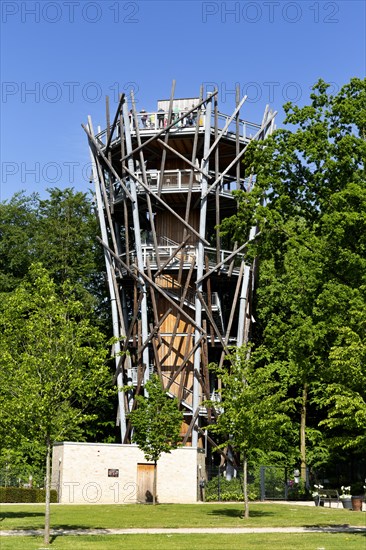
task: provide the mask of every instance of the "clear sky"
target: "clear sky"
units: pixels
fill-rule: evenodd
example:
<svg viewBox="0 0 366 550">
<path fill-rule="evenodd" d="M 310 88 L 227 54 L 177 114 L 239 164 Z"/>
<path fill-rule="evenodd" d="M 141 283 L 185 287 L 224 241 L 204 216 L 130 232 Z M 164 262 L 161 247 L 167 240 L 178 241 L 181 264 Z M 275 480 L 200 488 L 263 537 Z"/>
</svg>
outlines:
<svg viewBox="0 0 366 550">
<path fill-rule="evenodd" d="M 267 102 L 278 111 L 277 128 L 283 121 L 282 105 L 289 99 L 300 105 L 308 102 L 311 87 L 320 77 L 331 83 L 335 92 L 353 76 L 364 77 L 366 72 L 365 51 L 365 1 L 351 0 L 325 1 L 307 0 L 287 1 L 175 1 L 73 0 L 1 1 L 1 73 L 2 85 L 1 108 L 1 200 L 9 199 L 14 193 L 23 189 L 29 194 L 35 191 L 44 196 L 46 188 L 70 186 L 85 192 L 89 189 L 89 158 L 86 137 L 81 127 L 90 113 L 95 127 L 105 125 L 105 96 L 110 95 L 112 118 L 119 93 L 134 89 L 138 109 L 156 110 L 156 100 L 169 98 L 172 80 L 176 80 L 176 97 L 197 97 L 202 83 L 206 92 L 219 87 L 219 111 L 229 114 L 233 109 L 235 83 L 239 83 L 242 94 L 248 96 L 240 117 L 259 123 Z"/>
</svg>

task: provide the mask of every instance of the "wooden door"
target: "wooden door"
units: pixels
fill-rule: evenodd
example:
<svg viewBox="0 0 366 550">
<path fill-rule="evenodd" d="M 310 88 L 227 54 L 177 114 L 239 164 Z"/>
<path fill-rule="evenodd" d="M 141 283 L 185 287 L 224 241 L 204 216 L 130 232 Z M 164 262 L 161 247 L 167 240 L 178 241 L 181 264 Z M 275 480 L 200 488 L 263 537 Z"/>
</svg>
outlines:
<svg viewBox="0 0 366 550">
<path fill-rule="evenodd" d="M 154 468 L 154 464 L 137 464 L 137 499 L 139 503 L 152 503 L 153 499 L 153 488 Z"/>
</svg>

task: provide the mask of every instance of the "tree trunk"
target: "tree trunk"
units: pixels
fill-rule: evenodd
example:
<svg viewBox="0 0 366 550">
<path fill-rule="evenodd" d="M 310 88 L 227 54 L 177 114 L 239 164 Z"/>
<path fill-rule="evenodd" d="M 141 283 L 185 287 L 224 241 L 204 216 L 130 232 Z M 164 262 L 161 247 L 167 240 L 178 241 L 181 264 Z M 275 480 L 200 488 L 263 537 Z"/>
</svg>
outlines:
<svg viewBox="0 0 366 550">
<path fill-rule="evenodd" d="M 244 518 L 249 518 L 249 503 L 248 499 L 247 482 L 247 456 L 244 450 L 243 461 L 243 480 L 244 500 Z"/>
<path fill-rule="evenodd" d="M 49 546 L 50 540 L 50 484 L 51 478 L 50 474 L 51 466 L 51 446 L 50 439 L 51 438 L 47 437 L 47 441 L 46 468 L 45 499 L 45 516 L 44 539 L 44 544 Z"/>
<path fill-rule="evenodd" d="M 157 463 L 158 462 L 154 461 L 154 467 L 153 486 L 153 505 L 157 504 L 156 503 L 157 482 Z"/>
<path fill-rule="evenodd" d="M 307 401 L 308 395 L 308 384 L 304 383 L 302 394 L 301 418 L 300 429 L 300 447 L 301 467 L 300 472 L 302 481 L 303 480 L 306 484 L 306 436 L 305 432 L 306 428 Z"/>
</svg>

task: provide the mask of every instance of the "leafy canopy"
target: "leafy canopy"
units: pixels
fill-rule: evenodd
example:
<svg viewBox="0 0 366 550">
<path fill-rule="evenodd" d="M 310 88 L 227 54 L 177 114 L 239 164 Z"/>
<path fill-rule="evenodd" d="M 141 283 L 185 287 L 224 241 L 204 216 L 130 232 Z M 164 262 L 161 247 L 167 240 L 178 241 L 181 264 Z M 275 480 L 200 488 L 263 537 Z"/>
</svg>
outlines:
<svg viewBox="0 0 366 550">
<path fill-rule="evenodd" d="M 129 418 L 133 427 L 133 433 L 132 442 L 137 444 L 139 448 L 143 451 L 146 459 L 156 462 L 158 461 L 162 453 L 169 453 L 178 446 L 180 439 L 180 430 L 183 417 L 182 413 L 178 408 L 178 401 L 168 396 L 162 386 L 158 376 L 154 375 L 146 384 L 146 389 L 148 393 L 148 397 L 144 397 L 140 395 L 136 397 L 138 408 L 129 414 Z"/>
<path fill-rule="evenodd" d="M 85 305 L 75 298 L 72 286 L 67 282 L 63 285 L 62 300 L 58 294 L 55 284 L 44 268 L 37 264 L 31 267 L 28 280 L 21 283 L 16 290 L 4 296 L 0 306 L 0 328 L 2 335 L 0 343 L 0 401 L 2 412 L 2 445 L 14 446 L 14 441 L 24 440 L 42 447 L 57 440 L 68 438 L 85 439 L 80 425 L 96 416 L 93 405 L 101 394 L 107 394 L 110 378 L 106 362 L 107 354 L 105 338 L 91 322 L 85 313 Z"/>
<path fill-rule="evenodd" d="M 219 368 L 215 365 L 210 365 L 222 383 L 220 394 L 219 416 L 216 424 L 210 426 L 210 430 L 220 433 L 225 441 L 224 446 L 228 443 L 236 450 L 244 453 L 248 459 L 255 459 L 268 453 L 277 454 L 277 458 L 284 458 L 291 429 L 291 423 L 288 413 L 292 408 L 292 401 L 287 396 L 287 385 L 285 375 L 281 379 L 276 372 L 280 365 L 271 365 L 260 368 L 256 367 L 259 351 L 249 354 L 248 347 L 244 346 L 234 350 L 230 356 L 230 367 Z M 217 407 L 217 402 L 211 404 Z"/>
</svg>

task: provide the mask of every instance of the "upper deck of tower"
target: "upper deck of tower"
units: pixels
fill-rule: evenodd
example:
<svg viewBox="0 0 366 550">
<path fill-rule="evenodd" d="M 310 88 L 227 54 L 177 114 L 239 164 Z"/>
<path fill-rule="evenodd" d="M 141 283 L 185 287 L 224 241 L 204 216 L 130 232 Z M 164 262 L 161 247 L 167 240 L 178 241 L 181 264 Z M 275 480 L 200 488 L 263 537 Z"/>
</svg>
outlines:
<svg viewBox="0 0 366 550">
<path fill-rule="evenodd" d="M 225 141 L 238 142 L 242 146 L 249 142 L 261 129 L 261 125 L 235 116 L 231 116 L 212 110 L 210 118 L 206 112 L 205 106 L 201 106 L 200 110 L 195 108 L 201 101 L 197 98 L 184 98 L 173 100 L 170 117 L 169 112 L 170 100 L 158 100 L 156 111 L 146 111 L 143 107 L 137 114 L 135 119 L 130 111 L 130 132 L 132 138 L 136 136 L 136 119 L 139 133 L 142 139 L 150 137 L 160 132 L 164 133 L 164 129 L 174 124 L 169 133 L 171 137 L 182 137 L 195 133 L 197 125 L 199 134 L 203 134 L 208 125 L 214 137 L 216 131 L 220 133 L 224 130 L 223 137 Z M 107 127 L 97 133 L 96 137 L 101 147 L 106 145 L 108 136 Z M 111 143 L 111 147 L 120 140 L 118 131 Z"/>
<path fill-rule="evenodd" d="M 130 106 L 125 95 L 121 97 L 112 125 L 109 114 L 109 103 L 107 102 L 107 126 L 103 131 L 98 127 L 96 135 L 91 127 L 90 143 L 105 169 L 113 173 L 106 188 L 106 193 L 116 213 L 122 214 L 122 207 L 132 185 L 142 204 L 146 201 L 160 202 L 161 194 L 171 207 L 187 209 L 187 200 L 193 209 L 199 208 L 199 200 L 207 197 L 207 210 L 213 225 L 217 224 L 218 208 L 222 217 L 232 216 L 237 208 L 234 190 L 249 190 L 253 184 L 253 175 L 248 168 L 244 155 L 250 140 L 262 140 L 272 129 L 275 115 L 267 105 L 261 124 L 251 122 L 240 117 L 240 110 L 246 98 L 240 100 L 230 116 L 219 111 L 216 91 L 205 98 L 186 98 L 170 100 L 159 100 L 155 111 L 148 111 L 140 104 L 137 111 L 132 93 Z"/>
</svg>

